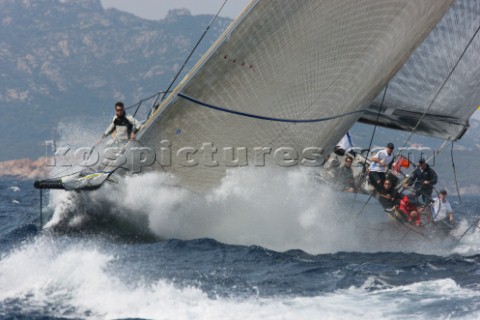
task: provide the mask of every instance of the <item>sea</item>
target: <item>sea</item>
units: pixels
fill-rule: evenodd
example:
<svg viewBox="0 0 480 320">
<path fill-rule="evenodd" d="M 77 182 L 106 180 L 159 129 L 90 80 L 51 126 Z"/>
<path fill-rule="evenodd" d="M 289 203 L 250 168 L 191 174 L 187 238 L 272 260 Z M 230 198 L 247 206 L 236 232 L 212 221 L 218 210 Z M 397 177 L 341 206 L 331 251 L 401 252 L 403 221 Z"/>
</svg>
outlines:
<svg viewBox="0 0 480 320">
<path fill-rule="evenodd" d="M 388 245 L 370 237 L 365 244 L 361 234 L 355 235 L 355 213 L 339 224 L 332 216 L 337 214 L 322 205 L 333 198 L 312 186 L 297 174 L 278 180 L 274 177 L 251 176 L 247 174 L 226 179 L 220 188 L 202 196 L 193 196 L 168 184 L 165 177 L 151 176 L 129 181 L 126 190 L 102 188 L 89 198 L 87 206 L 81 193 L 59 191 L 43 192 L 40 212 L 40 192 L 33 188 L 33 181 L 9 177 L 0 179 L 0 319 L 327 319 L 480 319 L 480 237 L 475 224 L 455 246 L 438 244 L 434 246 L 396 242 Z M 458 200 L 454 195 L 449 195 L 457 220 L 469 227 L 480 217 L 480 197 L 464 197 Z"/>
</svg>

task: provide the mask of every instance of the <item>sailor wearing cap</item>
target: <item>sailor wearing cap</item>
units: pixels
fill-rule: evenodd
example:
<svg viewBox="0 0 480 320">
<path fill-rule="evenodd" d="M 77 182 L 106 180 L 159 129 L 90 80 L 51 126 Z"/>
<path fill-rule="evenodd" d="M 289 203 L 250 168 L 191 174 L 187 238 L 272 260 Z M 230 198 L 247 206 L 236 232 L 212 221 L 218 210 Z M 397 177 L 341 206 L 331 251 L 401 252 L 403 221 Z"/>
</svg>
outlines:
<svg viewBox="0 0 480 320">
<path fill-rule="evenodd" d="M 437 182 L 437 175 L 435 171 L 426 163 L 425 159 L 421 158 L 418 163 L 417 167 L 412 173 L 405 184 L 407 187 L 414 186 L 414 191 L 417 196 L 421 195 L 424 202 L 430 201 L 434 186 Z"/>
<path fill-rule="evenodd" d="M 385 149 L 380 151 L 372 158 L 372 162 L 369 169 L 369 180 L 372 185 L 375 189 L 375 190 L 379 191 L 382 186 L 385 179 L 385 176 L 388 169 L 388 165 L 392 162 L 393 158 L 393 153 L 394 147 L 393 143 L 388 143 Z"/>
</svg>

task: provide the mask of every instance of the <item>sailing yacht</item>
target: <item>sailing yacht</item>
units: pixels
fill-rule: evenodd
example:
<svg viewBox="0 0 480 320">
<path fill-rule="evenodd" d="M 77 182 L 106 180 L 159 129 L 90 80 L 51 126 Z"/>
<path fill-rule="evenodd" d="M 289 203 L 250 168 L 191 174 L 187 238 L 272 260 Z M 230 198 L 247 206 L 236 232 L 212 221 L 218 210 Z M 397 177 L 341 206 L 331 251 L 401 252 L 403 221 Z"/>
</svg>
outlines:
<svg viewBox="0 0 480 320">
<path fill-rule="evenodd" d="M 335 145 L 356 122 L 363 122 L 454 141 L 460 139 L 468 128 L 468 120 L 480 102 L 480 72 L 478 28 L 480 24 L 480 0 L 391 0 L 325 1 L 253 0 L 249 4 L 166 99 L 156 106 L 137 135 L 137 143 L 130 143 L 118 150 L 117 154 L 128 155 L 139 151 L 138 143 L 142 146 L 144 165 L 140 173 L 158 171 L 172 174 L 178 186 L 196 192 L 205 192 L 218 185 L 228 170 L 246 166 L 289 168 L 296 165 L 321 166 L 334 149 Z M 109 158 L 91 171 L 82 170 L 64 177 L 35 182 L 36 188 L 56 188 L 72 190 L 95 189 L 108 182 L 111 175 L 139 174 L 130 161 L 142 159 L 126 156 L 127 163 L 118 164 L 118 159 Z"/>
</svg>

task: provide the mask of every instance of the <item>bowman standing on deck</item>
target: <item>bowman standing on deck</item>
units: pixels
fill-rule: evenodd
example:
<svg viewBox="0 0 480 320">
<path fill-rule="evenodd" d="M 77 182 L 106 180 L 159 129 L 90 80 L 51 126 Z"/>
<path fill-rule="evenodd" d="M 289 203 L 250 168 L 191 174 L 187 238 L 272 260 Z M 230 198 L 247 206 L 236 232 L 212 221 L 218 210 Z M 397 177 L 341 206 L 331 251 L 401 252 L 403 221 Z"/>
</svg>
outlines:
<svg viewBox="0 0 480 320">
<path fill-rule="evenodd" d="M 111 123 L 104 133 L 102 139 L 110 134 L 114 133 L 114 142 L 125 142 L 129 140 L 135 140 L 135 133 L 141 128 L 141 123 L 132 116 L 127 114 L 124 109 L 124 105 L 123 102 L 117 102 L 115 105 L 115 110 L 116 114 L 113 119 Z"/>
</svg>

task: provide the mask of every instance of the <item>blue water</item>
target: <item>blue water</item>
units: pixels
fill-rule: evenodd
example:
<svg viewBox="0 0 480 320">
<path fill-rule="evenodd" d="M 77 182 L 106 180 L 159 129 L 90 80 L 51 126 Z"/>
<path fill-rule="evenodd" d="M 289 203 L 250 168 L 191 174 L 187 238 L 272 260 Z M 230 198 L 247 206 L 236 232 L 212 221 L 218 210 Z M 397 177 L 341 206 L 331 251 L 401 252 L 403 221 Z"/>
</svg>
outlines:
<svg viewBox="0 0 480 320">
<path fill-rule="evenodd" d="M 51 217 L 59 207 L 58 198 L 64 197 L 61 191 L 44 197 L 50 208 L 44 211 L 50 223 L 44 229 L 39 228 L 38 195 L 31 182 L 11 178 L 0 181 L 0 318 L 21 319 L 301 319 L 474 319 L 480 318 L 480 238 L 474 234 L 462 240 L 456 248 L 417 252 L 402 244 L 390 251 L 360 250 L 343 251 L 351 244 L 329 244 L 316 243 L 315 233 L 310 234 L 309 225 L 302 219 L 303 233 L 297 240 L 296 228 L 277 206 L 265 230 L 280 228 L 284 234 L 269 233 L 269 240 L 256 235 L 254 226 L 248 224 L 253 208 L 249 206 L 238 208 L 241 199 L 255 196 L 243 190 L 225 188 L 208 198 L 189 202 L 189 210 L 181 210 L 163 203 L 167 216 L 158 217 L 158 208 L 147 207 L 153 212 L 146 220 L 153 235 L 140 234 L 129 228 L 130 232 L 118 233 L 120 223 L 112 218 L 112 213 L 85 223 L 77 216 L 74 220 L 78 223 L 54 232 Z M 207 209 L 223 227 L 216 231 L 203 225 L 197 219 L 195 231 L 179 227 L 189 222 L 182 217 L 192 218 L 191 213 L 200 211 L 199 205 Z M 241 216 L 230 217 L 238 228 L 254 229 L 251 236 L 258 243 L 244 244 L 250 240 L 243 239 L 227 221 L 220 221 L 213 208 L 218 206 L 218 200 L 227 205 L 220 212 L 234 213 L 243 212 Z M 463 200 L 464 212 L 456 218 L 472 222 L 479 215 L 480 199 L 468 197 Z M 157 233 L 166 231 L 156 225 L 155 215 L 173 234 L 160 237 Z M 295 206 L 307 218 L 311 209 L 303 201 Z M 162 195 L 172 200 L 173 195 L 164 190 L 155 196 L 160 203 Z M 460 205 L 451 199 L 455 212 L 460 212 Z M 125 207 L 136 204 L 131 199 L 125 202 Z M 281 195 L 274 189 L 272 199 Z M 205 237 L 194 237 L 198 233 L 206 233 Z M 274 217 L 285 220 L 284 225 Z M 176 212 L 176 218 L 169 217 Z"/>
</svg>

